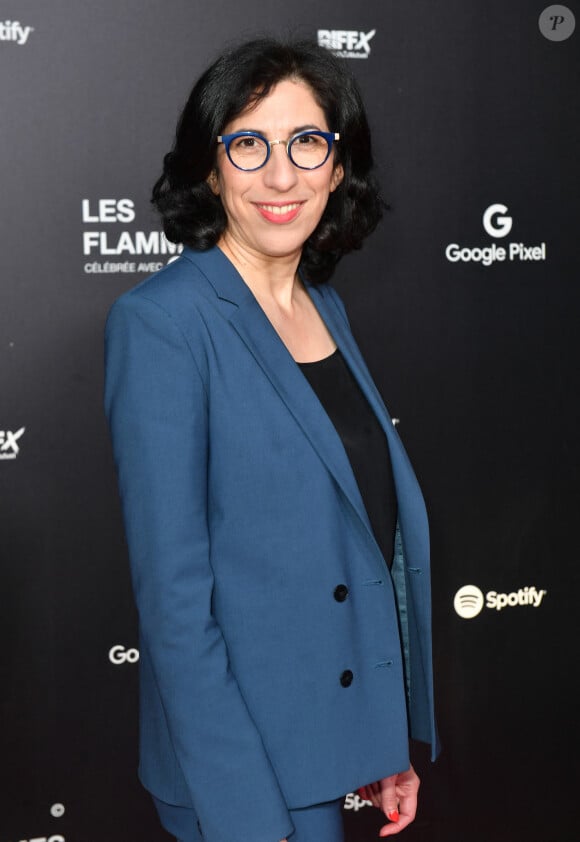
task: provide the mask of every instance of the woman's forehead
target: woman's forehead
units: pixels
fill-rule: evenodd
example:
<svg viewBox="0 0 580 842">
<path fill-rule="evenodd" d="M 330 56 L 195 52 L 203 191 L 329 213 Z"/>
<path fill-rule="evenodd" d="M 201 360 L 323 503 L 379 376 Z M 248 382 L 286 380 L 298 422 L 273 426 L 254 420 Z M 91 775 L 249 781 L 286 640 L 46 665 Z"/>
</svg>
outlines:
<svg viewBox="0 0 580 842">
<path fill-rule="evenodd" d="M 276 84 L 267 95 L 243 110 L 227 124 L 228 131 L 249 130 L 266 132 L 275 131 L 293 132 L 305 128 L 327 129 L 324 112 L 317 102 L 311 89 L 304 81 L 285 79 Z"/>
</svg>

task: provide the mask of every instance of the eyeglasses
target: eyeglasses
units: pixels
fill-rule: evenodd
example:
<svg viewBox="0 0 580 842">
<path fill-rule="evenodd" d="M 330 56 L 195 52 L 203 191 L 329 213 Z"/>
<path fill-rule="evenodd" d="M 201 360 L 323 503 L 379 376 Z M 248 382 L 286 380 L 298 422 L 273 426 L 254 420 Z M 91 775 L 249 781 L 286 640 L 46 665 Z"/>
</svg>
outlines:
<svg viewBox="0 0 580 842">
<path fill-rule="evenodd" d="M 333 133 L 316 130 L 306 130 L 296 134 L 286 141 L 278 139 L 269 141 L 261 134 L 251 131 L 242 131 L 217 137 L 217 142 L 224 144 L 227 155 L 232 164 L 237 168 L 244 171 L 254 171 L 263 167 L 270 158 L 272 145 L 285 144 L 288 157 L 294 166 L 306 170 L 312 170 L 322 166 L 327 161 L 333 146 L 333 142 L 339 140 L 339 133 Z"/>
</svg>

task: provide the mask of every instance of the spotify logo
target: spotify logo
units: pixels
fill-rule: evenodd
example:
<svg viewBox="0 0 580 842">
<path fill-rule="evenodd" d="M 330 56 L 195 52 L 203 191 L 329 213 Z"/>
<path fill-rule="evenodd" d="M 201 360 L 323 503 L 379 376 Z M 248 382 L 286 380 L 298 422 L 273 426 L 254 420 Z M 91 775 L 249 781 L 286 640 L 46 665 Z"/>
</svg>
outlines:
<svg viewBox="0 0 580 842">
<path fill-rule="evenodd" d="M 485 608 L 493 610 L 497 613 L 507 609 L 519 607 L 530 607 L 536 609 L 542 606 L 548 590 L 529 585 L 510 592 L 499 592 L 495 590 L 490 590 L 484 595 L 480 588 L 474 585 L 465 585 L 456 592 L 453 604 L 456 612 L 462 619 L 471 619 L 479 615 L 485 604 Z"/>
<path fill-rule="evenodd" d="M 482 610 L 484 603 L 484 596 L 481 590 L 476 585 L 465 585 L 459 589 L 455 595 L 454 602 L 454 606 L 455 610 L 459 616 L 465 619 L 471 619 L 478 615 Z"/>
</svg>

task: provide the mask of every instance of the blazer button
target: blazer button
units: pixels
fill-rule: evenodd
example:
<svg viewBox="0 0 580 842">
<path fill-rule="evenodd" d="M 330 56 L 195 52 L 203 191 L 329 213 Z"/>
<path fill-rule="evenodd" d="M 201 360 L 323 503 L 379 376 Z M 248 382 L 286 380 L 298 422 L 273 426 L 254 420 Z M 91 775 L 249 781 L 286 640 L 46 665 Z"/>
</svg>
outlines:
<svg viewBox="0 0 580 842">
<path fill-rule="evenodd" d="M 344 602 L 346 599 L 349 591 L 347 586 L 343 584 L 340 584 L 335 587 L 333 595 L 336 601 L 339 602 Z"/>
<path fill-rule="evenodd" d="M 344 670 L 340 677 L 340 682 L 342 686 L 346 688 L 350 686 L 353 680 L 353 672 L 350 670 Z"/>
</svg>

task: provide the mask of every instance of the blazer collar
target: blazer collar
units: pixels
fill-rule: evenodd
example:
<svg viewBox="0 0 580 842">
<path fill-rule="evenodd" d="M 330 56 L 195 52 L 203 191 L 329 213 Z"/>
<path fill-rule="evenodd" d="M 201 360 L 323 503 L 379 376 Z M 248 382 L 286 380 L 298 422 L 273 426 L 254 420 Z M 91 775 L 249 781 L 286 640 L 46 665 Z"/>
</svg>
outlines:
<svg viewBox="0 0 580 842">
<path fill-rule="evenodd" d="M 217 247 L 205 252 L 196 252 L 186 247 L 182 254 L 201 270 L 219 298 L 237 306 L 230 308 L 228 319 L 271 382 L 276 391 L 344 493 L 377 548 L 366 510 L 348 458 L 335 428 L 303 374 L 268 319 L 251 291 L 227 257 Z M 378 392 L 368 372 L 352 336 L 331 294 L 307 283 L 307 291 L 383 427 L 386 432 L 391 423 Z"/>
<path fill-rule="evenodd" d="M 187 259 L 200 269 L 219 298 L 239 306 L 250 298 L 254 299 L 253 294 L 238 272 L 233 264 L 220 249 L 216 246 L 206 251 L 196 251 L 186 246 L 180 255 Z"/>
</svg>

